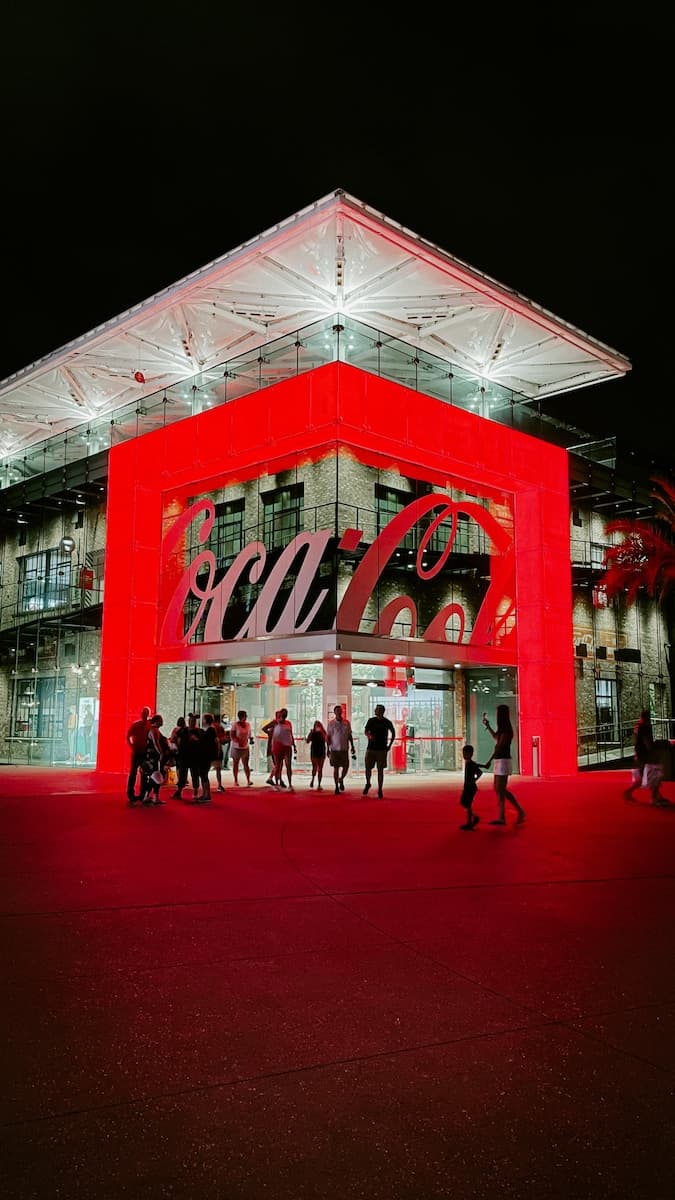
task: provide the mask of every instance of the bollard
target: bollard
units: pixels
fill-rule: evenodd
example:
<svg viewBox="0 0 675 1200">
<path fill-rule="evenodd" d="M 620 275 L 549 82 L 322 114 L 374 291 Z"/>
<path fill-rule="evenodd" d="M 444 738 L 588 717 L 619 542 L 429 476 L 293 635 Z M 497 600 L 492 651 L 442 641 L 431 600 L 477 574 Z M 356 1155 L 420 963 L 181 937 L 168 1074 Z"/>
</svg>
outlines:
<svg viewBox="0 0 675 1200">
<path fill-rule="evenodd" d="M 533 777 L 540 777 L 540 735 L 532 735 L 532 773 Z"/>
</svg>

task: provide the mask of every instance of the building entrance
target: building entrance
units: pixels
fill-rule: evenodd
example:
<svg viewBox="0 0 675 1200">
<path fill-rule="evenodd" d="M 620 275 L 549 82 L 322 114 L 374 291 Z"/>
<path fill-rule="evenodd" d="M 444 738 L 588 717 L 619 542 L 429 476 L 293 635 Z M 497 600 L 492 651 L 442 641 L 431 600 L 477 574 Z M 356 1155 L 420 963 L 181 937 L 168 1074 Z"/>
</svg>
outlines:
<svg viewBox="0 0 675 1200">
<path fill-rule="evenodd" d="M 178 715 L 218 713 L 227 727 L 242 708 L 247 712 L 255 738 L 255 748 L 251 756 L 252 769 L 257 773 L 266 772 L 267 738 L 262 728 L 281 707 L 287 708 L 299 751 L 295 766 L 300 773 L 311 770 L 309 748 L 306 739 L 316 719 L 328 724 L 334 703 L 341 702 L 351 723 L 359 766 L 363 763 L 365 748 L 364 726 L 380 703 L 397 731 L 388 769 L 397 773 L 461 770 L 461 751 L 468 722 L 464 709 L 468 701 L 464 673 L 453 669 L 426 669 L 384 664 L 351 663 L 351 681 L 343 696 L 326 695 L 322 662 L 247 667 L 194 664 L 161 667 L 158 676 L 158 707 L 171 727 Z M 494 672 L 495 695 L 500 677 Z"/>
<path fill-rule="evenodd" d="M 467 670 L 465 674 L 467 740 L 475 747 L 474 759 L 482 764 L 491 756 L 494 749 L 494 740 L 482 724 L 482 713 L 487 712 L 491 726 L 495 727 L 497 705 L 504 704 L 508 705 L 510 718 L 514 731 L 512 750 L 513 772 L 519 772 L 517 678 L 516 670 L 511 668 L 486 668 L 479 670 Z"/>
</svg>

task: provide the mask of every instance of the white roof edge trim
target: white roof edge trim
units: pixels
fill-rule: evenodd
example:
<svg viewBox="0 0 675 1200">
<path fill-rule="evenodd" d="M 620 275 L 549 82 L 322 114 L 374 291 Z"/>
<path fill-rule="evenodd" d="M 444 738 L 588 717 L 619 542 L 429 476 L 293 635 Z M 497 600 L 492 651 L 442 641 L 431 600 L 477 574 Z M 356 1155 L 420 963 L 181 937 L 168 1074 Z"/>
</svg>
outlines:
<svg viewBox="0 0 675 1200">
<path fill-rule="evenodd" d="M 349 214 L 352 218 L 402 247 L 404 239 L 415 244 L 417 255 L 426 262 L 472 285 L 494 303 L 501 304 L 537 323 L 541 327 L 601 359 L 613 370 L 621 374 L 631 370 L 630 361 L 618 351 L 574 326 L 525 296 L 473 267 L 343 190 L 338 189 L 328 194 L 149 297 L 0 381 L 0 395 L 77 358 L 81 351 L 92 349 L 98 344 L 136 324 L 140 317 L 162 309 L 189 295 L 192 290 L 203 287 L 207 278 L 264 243 L 272 242 L 295 225 L 317 222 L 330 208 Z"/>
<path fill-rule="evenodd" d="M 531 299 L 464 262 L 417 234 L 352 197 L 344 194 L 345 207 L 351 212 L 353 206 L 393 231 L 400 231 L 406 238 L 415 240 L 420 250 L 420 254 L 428 261 L 430 257 L 442 259 L 451 269 L 452 274 L 474 285 L 489 298 L 499 303 L 509 298 L 511 308 L 530 318 L 548 330 L 564 337 L 582 348 L 598 351 L 615 370 L 624 371 L 632 369 L 630 361 L 616 349 L 586 333 Z"/>
<path fill-rule="evenodd" d="M 325 209 L 331 207 L 340 193 L 336 192 L 321 199 L 265 230 L 149 297 L 127 309 L 0 381 L 0 395 L 20 383 L 28 382 L 31 376 L 53 370 L 63 363 L 75 357 L 78 351 L 91 348 L 114 333 L 124 332 L 125 327 L 134 324 L 141 315 L 158 310 L 176 301 L 179 295 L 185 296 L 196 287 L 203 285 L 208 276 L 255 246 L 287 230 L 289 226 L 300 223 L 310 217 L 320 216 Z"/>
</svg>

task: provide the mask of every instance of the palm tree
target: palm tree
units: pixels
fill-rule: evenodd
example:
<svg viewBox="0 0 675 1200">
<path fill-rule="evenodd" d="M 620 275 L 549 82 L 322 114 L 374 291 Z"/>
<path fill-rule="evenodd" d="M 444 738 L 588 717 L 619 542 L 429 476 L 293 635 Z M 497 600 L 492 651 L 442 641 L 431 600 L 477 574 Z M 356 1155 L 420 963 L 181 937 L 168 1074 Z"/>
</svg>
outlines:
<svg viewBox="0 0 675 1200">
<path fill-rule="evenodd" d="M 664 609 L 670 647 L 673 643 L 675 626 L 675 484 L 662 477 L 654 477 L 652 481 L 658 489 L 650 492 L 658 506 L 653 519 L 647 520 L 618 518 L 606 524 L 606 533 L 623 533 L 623 541 L 607 549 L 604 562 L 605 573 L 601 581 L 609 599 L 625 591 L 626 604 L 634 603 L 641 587 Z M 670 653 L 668 660 L 671 695 L 671 712 L 675 703 L 675 663 Z"/>
</svg>

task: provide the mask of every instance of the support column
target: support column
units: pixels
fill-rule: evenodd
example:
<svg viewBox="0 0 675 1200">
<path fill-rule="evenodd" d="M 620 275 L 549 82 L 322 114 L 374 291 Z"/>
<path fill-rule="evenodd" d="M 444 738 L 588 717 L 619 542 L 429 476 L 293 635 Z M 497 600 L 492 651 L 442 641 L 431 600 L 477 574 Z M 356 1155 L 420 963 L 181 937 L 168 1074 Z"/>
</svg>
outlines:
<svg viewBox="0 0 675 1200">
<path fill-rule="evenodd" d="M 323 661 L 323 719 L 325 725 L 333 716 L 333 709 L 336 704 L 341 704 L 343 708 L 343 715 L 351 721 L 352 715 L 352 677 L 351 660 L 343 658 L 339 659 L 329 658 Z"/>
</svg>

